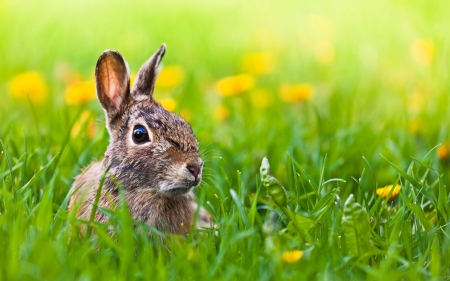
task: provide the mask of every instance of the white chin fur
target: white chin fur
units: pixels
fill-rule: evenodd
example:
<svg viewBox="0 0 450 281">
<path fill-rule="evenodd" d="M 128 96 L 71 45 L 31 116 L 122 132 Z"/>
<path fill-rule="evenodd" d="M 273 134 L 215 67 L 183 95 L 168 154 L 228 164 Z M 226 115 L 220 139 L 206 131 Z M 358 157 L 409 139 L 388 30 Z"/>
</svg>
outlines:
<svg viewBox="0 0 450 281">
<path fill-rule="evenodd" d="M 170 182 L 166 181 L 162 183 L 161 184 L 158 192 L 163 194 L 172 195 L 180 195 L 189 193 L 192 189 L 194 185 L 191 185 L 187 182 Z"/>
</svg>

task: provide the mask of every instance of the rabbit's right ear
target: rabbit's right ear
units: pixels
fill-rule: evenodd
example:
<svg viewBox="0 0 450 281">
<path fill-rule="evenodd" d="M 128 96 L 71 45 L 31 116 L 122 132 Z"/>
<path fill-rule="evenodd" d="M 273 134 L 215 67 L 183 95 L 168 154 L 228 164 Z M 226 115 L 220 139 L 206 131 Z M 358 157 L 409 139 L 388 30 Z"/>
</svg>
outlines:
<svg viewBox="0 0 450 281">
<path fill-rule="evenodd" d="M 153 54 L 151 58 L 142 65 L 137 75 L 133 86 L 131 92 L 132 95 L 135 100 L 152 99 L 155 85 L 159 70 L 159 66 L 164 55 L 166 50 L 166 45 L 162 44 L 158 50 Z"/>
<path fill-rule="evenodd" d="M 130 89 L 129 85 L 130 81 L 130 77 L 127 64 L 122 56 L 119 52 L 112 50 L 107 50 L 102 53 L 97 62 L 95 73 L 97 96 L 102 106 L 110 118 L 114 118 L 117 114 L 121 112 L 122 105 L 128 100 L 130 93 Z"/>
</svg>

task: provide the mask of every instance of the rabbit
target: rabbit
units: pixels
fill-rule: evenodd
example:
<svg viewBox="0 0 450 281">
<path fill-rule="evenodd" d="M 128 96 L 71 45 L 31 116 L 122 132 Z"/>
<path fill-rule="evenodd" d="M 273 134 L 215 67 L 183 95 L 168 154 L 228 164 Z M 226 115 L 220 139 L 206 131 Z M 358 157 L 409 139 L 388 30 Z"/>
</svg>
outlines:
<svg viewBox="0 0 450 281">
<path fill-rule="evenodd" d="M 192 225 L 195 212 L 198 207 L 192 190 L 201 183 L 203 163 L 198 151 L 199 144 L 190 126 L 182 117 L 169 112 L 153 99 L 153 94 L 160 64 L 166 50 L 165 43 L 155 53 L 140 69 L 130 91 L 130 76 L 127 63 L 119 52 L 112 50 L 105 50 L 96 62 L 95 79 L 97 96 L 106 116 L 106 126 L 110 136 L 110 141 L 103 159 L 88 166 L 75 180 L 70 190 L 71 196 L 68 209 L 78 208 L 77 217 L 88 221 L 103 175 L 105 177 L 98 203 L 99 207 L 111 209 L 118 205 L 120 199 L 118 185 L 122 186 L 129 211 L 133 218 L 153 226 L 158 230 L 182 235 L 188 233 Z M 197 227 L 210 226 L 210 214 L 200 206 Z M 94 220 L 105 223 L 108 219 L 106 215 L 97 210 Z"/>
</svg>

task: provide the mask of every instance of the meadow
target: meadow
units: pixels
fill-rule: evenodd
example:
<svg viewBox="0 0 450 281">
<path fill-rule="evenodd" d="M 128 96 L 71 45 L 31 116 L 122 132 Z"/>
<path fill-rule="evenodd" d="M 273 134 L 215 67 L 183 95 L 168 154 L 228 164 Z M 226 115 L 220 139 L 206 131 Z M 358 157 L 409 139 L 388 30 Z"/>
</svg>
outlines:
<svg viewBox="0 0 450 281">
<path fill-rule="evenodd" d="M 149 2 L 145 1 L 42 1 L 0 0 L 0 280 L 383 280 L 448 280 L 450 276 L 450 126 L 449 96 L 450 35 L 448 31 L 450 2 L 417 0 L 342 1 L 206 1 L 202 0 Z M 167 49 L 154 98 L 170 111 L 180 114 L 190 123 L 200 143 L 200 151 L 205 162 L 203 182 L 196 192 L 198 200 L 212 215 L 215 228 L 192 230 L 188 236 L 179 237 L 159 232 L 131 219 L 125 204 L 108 213 L 111 222 L 105 225 L 77 219 L 74 213 L 67 211 L 70 184 L 82 168 L 103 155 L 109 140 L 102 110 L 95 96 L 94 69 L 98 56 L 106 49 L 119 50 L 128 62 L 132 75 L 162 44 L 166 43 Z M 87 224 L 94 229 L 96 235 L 81 235 L 80 229 Z M 150 239 L 143 227 L 161 239 Z"/>
</svg>

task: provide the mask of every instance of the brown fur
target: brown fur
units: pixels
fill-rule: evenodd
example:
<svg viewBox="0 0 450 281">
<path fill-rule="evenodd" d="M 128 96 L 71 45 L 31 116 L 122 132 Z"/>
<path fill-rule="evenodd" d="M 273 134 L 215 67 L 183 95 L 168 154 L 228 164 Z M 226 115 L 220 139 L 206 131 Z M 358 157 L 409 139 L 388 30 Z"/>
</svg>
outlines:
<svg viewBox="0 0 450 281">
<path fill-rule="evenodd" d="M 117 183 L 123 187 L 126 201 L 131 214 L 134 219 L 148 223 L 160 230 L 180 234 L 186 234 L 191 226 L 194 212 L 197 207 L 192 189 L 200 183 L 203 163 L 198 152 L 198 143 L 189 125 L 179 116 L 169 112 L 153 99 L 154 84 L 156 80 L 158 66 L 165 52 L 164 44 L 140 69 L 133 90 L 129 90 L 129 72 L 125 61 L 117 51 L 105 51 L 98 60 L 96 70 L 96 84 L 98 98 L 105 111 L 107 128 L 110 134 L 110 143 L 103 159 L 88 166 L 76 179 L 71 189 L 72 196 L 69 205 L 69 209 L 74 208 L 79 201 L 78 217 L 87 220 L 90 216 L 102 175 L 106 176 L 98 204 L 100 207 L 112 209 L 119 203 L 119 197 Z M 133 129 L 137 125 L 146 127 L 150 137 L 149 143 L 137 143 L 132 139 Z M 209 214 L 201 208 L 199 226 L 207 226 L 209 222 Z M 97 210 L 95 217 L 96 221 L 104 222 L 108 220 L 107 216 Z"/>
</svg>

